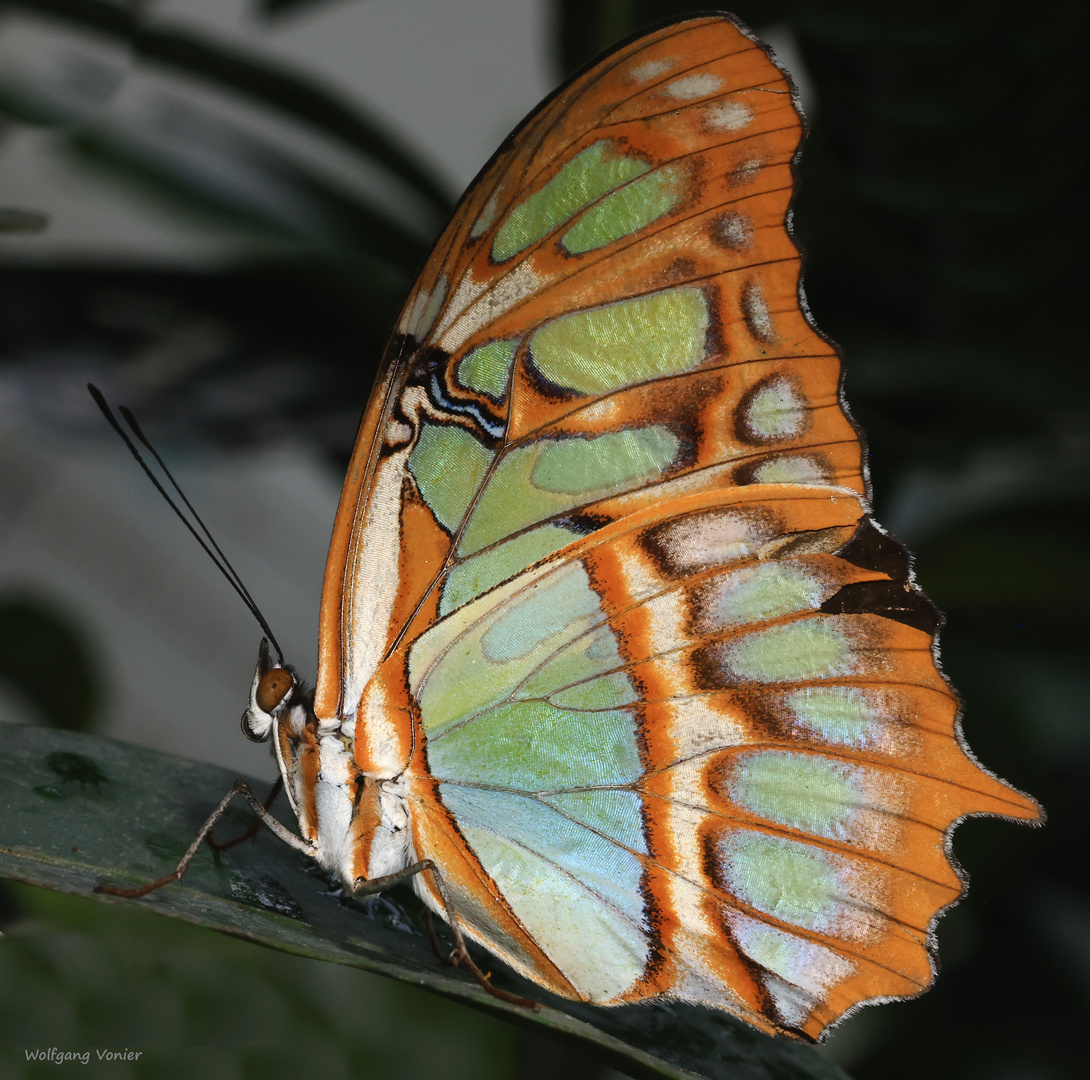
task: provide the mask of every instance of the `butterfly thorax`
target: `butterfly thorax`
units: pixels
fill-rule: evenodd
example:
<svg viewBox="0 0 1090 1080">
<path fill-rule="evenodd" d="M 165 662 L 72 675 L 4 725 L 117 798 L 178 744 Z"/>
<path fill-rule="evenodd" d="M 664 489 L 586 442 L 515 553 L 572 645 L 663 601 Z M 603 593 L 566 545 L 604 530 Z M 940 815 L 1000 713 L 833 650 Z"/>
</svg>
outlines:
<svg viewBox="0 0 1090 1080">
<path fill-rule="evenodd" d="M 312 695 L 289 669 L 271 667 L 264 642 L 250 693 L 250 704 L 243 716 L 243 728 L 248 737 L 261 742 L 271 737 L 272 749 L 302 837 L 314 845 L 315 859 L 352 888 L 358 881 L 397 872 L 416 860 L 407 826 L 403 781 L 396 779 L 377 779 L 363 772 L 354 761 L 352 741 L 342 733 L 339 720 L 320 720 L 314 712 Z M 282 673 L 290 675 L 290 685 L 277 683 Z"/>
</svg>

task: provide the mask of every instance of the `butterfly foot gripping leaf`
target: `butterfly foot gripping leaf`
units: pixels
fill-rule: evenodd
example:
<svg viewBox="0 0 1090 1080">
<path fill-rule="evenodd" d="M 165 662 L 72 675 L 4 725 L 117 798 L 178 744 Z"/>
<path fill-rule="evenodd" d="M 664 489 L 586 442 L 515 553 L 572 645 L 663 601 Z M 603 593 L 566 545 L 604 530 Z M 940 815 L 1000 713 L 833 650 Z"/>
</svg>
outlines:
<svg viewBox="0 0 1090 1080">
<path fill-rule="evenodd" d="M 948 848 L 952 825 L 970 813 L 1038 820 L 1039 807 L 977 765 L 959 738 L 957 701 L 936 664 L 937 612 L 913 583 L 907 553 L 872 521 L 860 441 L 839 394 L 840 358 L 810 323 L 799 293 L 799 257 L 786 226 L 802 126 L 787 77 L 731 17 L 711 16 L 676 22 L 613 50 L 556 93 L 503 146 L 465 195 L 409 297 L 367 408 L 336 517 L 322 600 L 319 672 L 313 707 L 290 683 L 262 696 L 260 669 L 245 724 L 253 737 L 271 736 L 306 848 L 350 885 L 401 873 L 424 859 L 438 870 L 412 878 L 425 903 L 531 980 L 560 995 L 605 1005 L 659 998 L 695 1001 L 732 1012 L 763 1030 L 813 1039 L 857 1004 L 918 993 L 932 981 L 931 925 L 964 889 Z"/>
</svg>

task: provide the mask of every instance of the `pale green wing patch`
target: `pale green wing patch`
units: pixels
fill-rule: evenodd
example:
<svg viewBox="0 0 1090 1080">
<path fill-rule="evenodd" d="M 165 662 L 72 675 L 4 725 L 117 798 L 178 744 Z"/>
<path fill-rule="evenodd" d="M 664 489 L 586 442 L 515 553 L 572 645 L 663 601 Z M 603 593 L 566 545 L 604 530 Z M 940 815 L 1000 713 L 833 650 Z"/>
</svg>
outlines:
<svg viewBox="0 0 1090 1080">
<path fill-rule="evenodd" d="M 856 809 L 866 801 L 858 770 L 844 762 L 828 760 L 818 755 L 777 751 L 764 751 L 743 756 L 736 762 L 729 785 L 732 798 L 739 805 L 762 817 L 814 835 L 843 840 L 848 838 L 848 826 Z"/>
<path fill-rule="evenodd" d="M 812 845 L 781 837 L 740 830 L 729 833 L 716 845 L 721 877 L 736 896 L 759 911 L 790 924 L 812 930 L 825 929 L 842 902 L 842 891 L 832 857 Z"/>
<path fill-rule="evenodd" d="M 446 615 L 495 586 L 561 549 L 583 535 L 558 524 L 546 524 L 525 532 L 455 564 L 448 575 L 444 585 L 440 605 L 440 615 Z"/>
<path fill-rule="evenodd" d="M 634 783 L 641 773 L 635 719 L 626 707 L 638 698 L 622 669 L 624 664 L 599 599 L 581 562 L 567 562 L 529 575 L 477 599 L 427 631 L 410 649 L 410 686 L 416 698 L 428 747 L 429 766 L 435 776 L 509 789 L 542 792 Z"/>
<path fill-rule="evenodd" d="M 660 479 L 678 455 L 679 439 L 665 427 L 650 426 L 607 433 L 593 438 L 543 439 L 509 452 L 497 466 L 479 497 L 462 536 L 458 554 L 464 557 L 501 540 L 515 532 L 601 498 Z"/>
<path fill-rule="evenodd" d="M 407 463 L 422 497 L 442 527 L 457 536 L 457 545 L 441 583 L 440 613 L 445 615 L 553 553 L 584 533 L 563 519 L 571 512 L 595 502 L 663 480 L 676 470 L 683 452 L 680 436 L 663 424 L 608 428 L 599 435 L 555 433 L 492 450 L 498 433 L 494 427 L 475 435 L 471 425 L 485 413 L 467 408 L 444 424 L 428 412 Z M 517 357 L 529 373 L 591 401 L 596 396 L 697 369 L 705 360 L 710 320 L 709 300 L 701 288 L 686 286 L 565 315 L 545 323 L 525 338 L 498 338 L 476 346 L 456 361 L 452 378 L 457 385 L 500 404 L 510 395 Z M 592 147 L 568 164 L 583 170 L 596 162 L 615 170 L 617 158 Z M 666 198 L 677 187 L 668 169 L 642 177 Z M 595 213 L 624 205 L 611 197 L 596 205 Z"/>
<path fill-rule="evenodd" d="M 636 742 L 635 722 L 629 713 L 621 710 L 588 712 L 559 709 L 541 700 L 500 705 L 428 739 L 428 758 L 431 774 L 437 778 L 493 788 L 532 793 L 634 783 L 642 773 Z"/>
<path fill-rule="evenodd" d="M 539 568 L 472 601 L 427 631 L 410 650 L 410 684 L 420 708 L 430 774 L 439 781 L 439 794 L 470 848 L 534 940 L 582 992 L 594 1000 L 614 1000 L 635 984 L 645 969 L 649 945 L 641 886 L 646 845 L 636 784 L 643 772 L 635 714 L 615 703 L 636 701 L 634 689 L 617 669 L 622 663 L 616 641 L 584 567 L 577 561 Z M 550 701 L 549 693 L 563 689 L 564 702 Z M 594 934 L 594 952 L 584 948 L 587 934 Z"/>
<path fill-rule="evenodd" d="M 486 473 L 494 455 L 462 427 L 424 423 L 408 460 L 408 466 L 423 497 L 439 522 L 449 531 L 459 526 Z"/>
<path fill-rule="evenodd" d="M 457 381 L 468 389 L 477 390 L 496 401 L 503 401 L 510 377 L 513 359 L 518 345 L 518 340 L 496 340 L 488 343 L 473 350 L 458 363 L 456 370 Z"/>
<path fill-rule="evenodd" d="M 594 710 L 618 708 L 634 704 L 640 699 L 630 678 L 623 672 L 613 672 L 549 694 L 549 699 L 552 703 L 562 707 Z"/>
<path fill-rule="evenodd" d="M 707 298 L 700 288 L 688 287 L 662 291 L 633 299 L 568 314 L 544 324 L 530 339 L 531 359 L 538 372 L 553 384 L 585 394 L 602 394 L 650 380 L 680 374 L 696 369 L 704 359 L 709 317 Z"/>
<path fill-rule="evenodd" d="M 530 483 L 538 490 L 565 495 L 580 495 L 618 490 L 632 481 L 644 480 L 658 473 L 664 464 L 673 460 L 678 448 L 677 438 L 667 428 L 652 426 L 644 428 L 611 432 L 592 438 L 574 438 L 544 441 L 529 476 Z"/>
<path fill-rule="evenodd" d="M 741 682 L 800 682 L 849 675 L 857 661 L 848 635 L 832 618 L 789 623 L 749 633 L 713 650 L 722 665 L 725 677 Z"/>
<path fill-rule="evenodd" d="M 642 822 L 642 799 L 636 791 L 599 789 L 590 791 L 568 792 L 544 796 L 543 800 L 567 816 L 588 826 L 598 833 L 633 851 L 647 854 L 648 850 Z"/>
<path fill-rule="evenodd" d="M 519 697 L 539 697 L 553 699 L 553 695 L 602 676 L 606 672 L 616 673 L 624 664 L 617 647 L 616 639 L 611 629 L 604 625 L 582 635 L 559 651 L 523 683 L 518 692 Z M 595 692 L 599 694 L 613 693 L 620 694 L 624 692 L 619 684 L 609 690 L 604 686 L 598 686 Z M 586 688 L 580 685 L 577 690 L 580 707 L 585 707 Z M 628 704 L 635 698 L 628 678 L 622 676 L 628 687 Z"/>
<path fill-rule="evenodd" d="M 511 258 L 546 236 L 557 227 L 603 196 L 648 171 L 650 166 L 640 159 L 617 154 L 610 140 L 599 140 L 576 155 L 537 191 L 511 210 L 494 236 L 491 255 L 495 261 L 502 262 Z"/>
<path fill-rule="evenodd" d="M 606 196 L 582 215 L 576 223 L 562 236 L 562 245 L 570 254 L 582 254 L 638 232 L 679 205 L 685 194 L 685 175 L 683 170 L 675 166 L 669 166 L 644 175 Z"/>
<path fill-rule="evenodd" d="M 456 820 L 461 833 L 522 924 L 576 988 L 590 1000 L 607 1001 L 623 994 L 643 975 L 649 952 L 649 939 L 640 890 L 642 864 L 636 855 L 538 800 L 506 792 L 471 788 L 442 782 L 439 795 Z"/>
<path fill-rule="evenodd" d="M 602 620 L 600 600 L 580 563 L 568 563 L 537 573 L 529 573 L 463 607 L 425 632 L 412 646 L 409 657 L 410 686 L 419 704 L 426 734 L 430 739 L 457 723 L 510 699 L 520 684 L 544 662 Z"/>
<path fill-rule="evenodd" d="M 744 567 L 710 582 L 702 591 L 702 599 L 707 608 L 706 621 L 710 628 L 722 626 L 739 626 L 763 621 L 783 615 L 815 609 L 825 597 L 828 590 L 823 581 L 804 567 L 785 562 L 763 562 L 750 567 Z"/>
<path fill-rule="evenodd" d="M 786 699 L 788 707 L 800 726 L 829 742 L 852 746 L 865 746 L 879 738 L 898 711 L 896 701 L 865 688 L 849 686 L 810 686 L 791 692 Z"/>
</svg>

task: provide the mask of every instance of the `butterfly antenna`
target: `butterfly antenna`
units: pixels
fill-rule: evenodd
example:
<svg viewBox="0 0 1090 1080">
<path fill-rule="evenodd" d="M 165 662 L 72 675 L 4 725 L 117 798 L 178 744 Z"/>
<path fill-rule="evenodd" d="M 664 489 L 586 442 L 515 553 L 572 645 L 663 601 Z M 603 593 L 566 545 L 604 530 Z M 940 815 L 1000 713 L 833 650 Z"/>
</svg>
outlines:
<svg viewBox="0 0 1090 1080">
<path fill-rule="evenodd" d="M 259 624 L 276 651 L 280 665 L 284 665 L 284 655 L 268 623 L 232 565 L 152 444 L 144 434 L 131 410 L 124 406 L 119 406 L 119 411 L 139 441 L 155 460 L 199 528 L 200 532 L 182 511 L 144 459 L 136 445 L 116 417 L 99 389 L 88 382 L 88 391 L 107 420 L 122 440 L 154 486 L 227 580 Z"/>
</svg>

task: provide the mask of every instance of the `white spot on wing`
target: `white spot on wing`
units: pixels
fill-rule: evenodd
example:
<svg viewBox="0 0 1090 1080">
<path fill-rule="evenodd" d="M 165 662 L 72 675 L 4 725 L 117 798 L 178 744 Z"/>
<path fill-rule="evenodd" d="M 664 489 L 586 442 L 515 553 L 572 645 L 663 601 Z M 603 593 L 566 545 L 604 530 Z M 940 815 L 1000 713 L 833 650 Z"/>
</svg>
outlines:
<svg viewBox="0 0 1090 1080">
<path fill-rule="evenodd" d="M 751 479 L 752 483 L 820 485 L 829 482 L 827 472 L 821 460 L 816 455 L 791 455 L 773 458 L 760 463 L 754 471 Z"/>
<path fill-rule="evenodd" d="M 398 331 L 403 334 L 412 334 L 412 328 L 417 324 L 427 304 L 431 294 L 425 289 L 420 289 L 410 304 L 406 306 L 398 325 Z"/>
<path fill-rule="evenodd" d="M 412 428 L 407 424 L 395 418 L 391 418 L 387 423 L 384 438 L 386 445 L 395 446 L 405 442 L 412 436 Z"/>
<path fill-rule="evenodd" d="M 788 983 L 817 998 L 822 998 L 832 986 L 850 977 L 855 971 L 854 965 L 841 955 L 823 946 L 737 912 L 729 914 L 732 930 L 742 950 L 753 960 Z"/>
<path fill-rule="evenodd" d="M 797 1027 L 801 1027 L 812 1010 L 818 1003 L 818 998 L 770 973 L 765 976 L 765 985 L 772 998 L 780 1018 L 785 1025 Z"/>
<path fill-rule="evenodd" d="M 717 76 L 708 72 L 699 72 L 683 76 L 673 80 L 664 86 L 664 94 L 677 100 L 693 100 L 711 95 L 720 89 L 723 81 Z"/>
<path fill-rule="evenodd" d="M 664 74 L 676 65 L 676 60 L 668 57 L 648 61 L 633 68 L 629 73 L 629 77 L 632 82 L 643 85 L 650 82 L 659 76 Z"/>
<path fill-rule="evenodd" d="M 742 298 L 743 315 L 747 327 L 754 338 L 762 342 L 770 342 L 775 339 L 775 335 L 768 306 L 764 298 L 761 285 L 755 281 L 747 284 L 743 291 Z"/>
<path fill-rule="evenodd" d="M 744 186 L 752 182 L 764 166 L 762 159 L 754 158 L 740 162 L 730 173 L 729 181 L 732 186 Z"/>
<path fill-rule="evenodd" d="M 767 526 L 758 516 L 730 511 L 710 511 L 678 519 L 657 530 L 656 541 L 664 550 L 675 572 L 684 575 L 749 557 L 768 539 L 769 531 Z"/>
<path fill-rule="evenodd" d="M 651 655 L 661 655 L 684 646 L 690 639 L 686 624 L 688 606 L 686 597 L 681 590 L 673 590 L 649 599 L 642 607 L 642 612 L 647 621 L 647 634 L 650 644 Z M 682 691 L 680 685 L 674 688 L 675 693 Z M 668 680 L 670 672 L 663 672 Z"/>
<path fill-rule="evenodd" d="M 713 236 L 718 243 L 732 251 L 742 251 L 750 245 L 753 237 L 753 230 L 752 223 L 744 214 L 734 211 L 728 211 L 718 216 L 713 223 Z"/>
<path fill-rule="evenodd" d="M 668 703 L 675 714 L 669 730 L 674 743 L 676 759 L 681 761 L 717 750 L 743 745 L 749 741 L 745 724 L 738 718 L 716 705 L 706 695 L 675 699 Z M 702 774 L 703 768 L 702 763 L 690 769 L 680 768 L 674 771 L 674 795 L 687 798 L 695 805 L 700 805 L 705 797 Z"/>
<path fill-rule="evenodd" d="M 753 392 L 744 408 L 743 423 L 750 438 L 763 442 L 796 438 L 805 430 L 809 416 L 806 402 L 790 379 L 781 376 L 771 378 Z"/>
<path fill-rule="evenodd" d="M 357 523 L 346 566 L 345 624 L 342 641 L 344 670 L 342 716 L 354 716 L 362 692 L 376 669 L 384 647 L 384 634 L 376 632 L 376 627 L 385 628 L 388 624 L 398 586 L 401 493 L 410 446 L 383 459 L 377 469 L 367 510 L 361 526 Z"/>
<path fill-rule="evenodd" d="M 362 743 L 360 760 L 368 761 L 368 771 L 377 777 L 392 778 L 402 771 L 407 763 L 402 756 L 403 751 L 399 728 L 391 718 L 393 712 L 387 699 L 385 690 L 380 680 L 372 679 L 364 689 L 360 706 L 362 725 L 357 725 L 355 715 L 347 719 L 344 726 L 357 734 Z"/>
<path fill-rule="evenodd" d="M 731 132 L 741 130 L 749 125 L 756 114 L 755 108 L 747 103 L 737 100 L 728 100 L 708 105 L 704 112 L 705 125 L 712 131 Z"/>
</svg>

